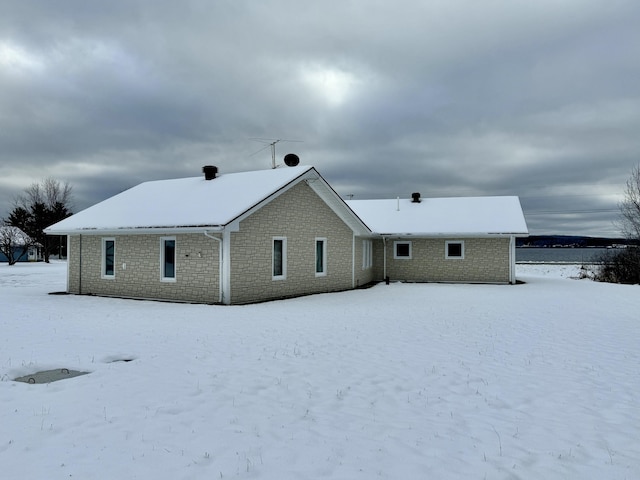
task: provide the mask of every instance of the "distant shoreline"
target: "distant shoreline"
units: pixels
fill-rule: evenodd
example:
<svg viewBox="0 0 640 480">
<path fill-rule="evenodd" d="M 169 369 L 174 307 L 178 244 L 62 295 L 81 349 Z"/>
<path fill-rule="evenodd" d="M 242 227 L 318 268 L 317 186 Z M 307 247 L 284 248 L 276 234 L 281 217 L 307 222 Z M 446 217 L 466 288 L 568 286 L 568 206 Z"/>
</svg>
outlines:
<svg viewBox="0 0 640 480">
<path fill-rule="evenodd" d="M 525 263 L 530 264 L 577 264 L 577 265 L 597 263 L 605 253 L 612 250 L 612 248 L 604 247 L 585 247 L 567 246 L 563 247 L 551 246 L 524 246 L 522 247 L 516 247 L 516 263 L 521 264 Z"/>
<path fill-rule="evenodd" d="M 542 248 L 567 248 L 590 249 L 621 249 L 626 248 L 631 245 L 621 244 L 614 244 L 606 247 L 594 245 L 587 246 L 573 245 L 525 245 L 515 246 L 519 249 Z"/>
<path fill-rule="evenodd" d="M 516 248 L 623 248 L 630 245 L 636 245 L 639 243 L 625 238 L 601 237 L 575 236 L 563 235 L 531 235 L 528 237 L 522 238 L 518 238 L 516 244 Z"/>
</svg>

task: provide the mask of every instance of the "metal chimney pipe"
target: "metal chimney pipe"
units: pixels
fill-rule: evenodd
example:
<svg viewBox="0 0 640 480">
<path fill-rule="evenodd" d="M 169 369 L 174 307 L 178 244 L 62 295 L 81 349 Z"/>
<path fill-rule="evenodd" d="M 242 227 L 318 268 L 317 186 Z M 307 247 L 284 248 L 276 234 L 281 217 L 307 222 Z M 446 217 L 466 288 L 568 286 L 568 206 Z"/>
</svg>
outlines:
<svg viewBox="0 0 640 480">
<path fill-rule="evenodd" d="M 215 166 L 210 165 L 202 166 L 202 170 L 204 174 L 205 178 L 205 180 L 211 180 L 215 178 L 218 172 L 218 168 Z"/>
</svg>

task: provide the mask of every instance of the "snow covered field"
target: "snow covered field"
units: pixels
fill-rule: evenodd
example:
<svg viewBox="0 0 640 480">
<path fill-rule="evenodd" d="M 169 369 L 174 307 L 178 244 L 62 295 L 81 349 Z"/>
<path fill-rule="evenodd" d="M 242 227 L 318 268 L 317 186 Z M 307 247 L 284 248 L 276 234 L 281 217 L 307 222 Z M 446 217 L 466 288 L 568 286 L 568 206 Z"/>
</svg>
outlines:
<svg viewBox="0 0 640 480">
<path fill-rule="evenodd" d="M 576 266 L 518 265 L 518 278 L 527 283 L 514 286 L 421 284 L 379 285 L 371 289 L 239 307 L 191 305 L 47 294 L 65 289 L 65 263 L 0 265 L 0 477 L 8 479 L 206 479 L 233 478 L 286 479 L 411 479 L 440 478 L 513 479 L 639 479 L 640 470 L 640 287 L 603 284 L 569 278 L 578 271 Z M 11 381 L 17 376 L 61 367 L 92 372 L 86 375 L 49 384 L 33 385 Z"/>
</svg>

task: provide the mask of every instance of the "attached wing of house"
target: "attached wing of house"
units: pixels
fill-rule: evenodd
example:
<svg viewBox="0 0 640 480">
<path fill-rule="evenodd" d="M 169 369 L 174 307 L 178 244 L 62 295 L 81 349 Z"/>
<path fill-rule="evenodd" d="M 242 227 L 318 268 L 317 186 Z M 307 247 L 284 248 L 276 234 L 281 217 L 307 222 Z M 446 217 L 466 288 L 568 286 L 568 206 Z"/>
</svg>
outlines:
<svg viewBox="0 0 640 480">
<path fill-rule="evenodd" d="M 425 281 L 515 283 L 515 238 L 529 234 L 518 196 L 489 197 L 419 198 L 419 194 L 415 194 L 415 199 L 359 200 L 346 202 L 354 211 L 383 242 L 383 274 L 385 278 L 407 281 Z"/>
</svg>

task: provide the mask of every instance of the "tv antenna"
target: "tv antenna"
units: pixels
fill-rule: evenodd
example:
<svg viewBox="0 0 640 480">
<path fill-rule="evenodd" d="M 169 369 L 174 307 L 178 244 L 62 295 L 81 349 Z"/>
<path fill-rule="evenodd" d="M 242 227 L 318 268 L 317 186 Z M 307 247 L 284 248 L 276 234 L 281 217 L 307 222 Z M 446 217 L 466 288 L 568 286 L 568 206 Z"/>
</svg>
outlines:
<svg viewBox="0 0 640 480">
<path fill-rule="evenodd" d="M 282 142 L 290 142 L 301 143 L 304 141 L 298 140 L 274 139 L 260 138 L 250 138 L 250 140 L 258 142 L 263 143 L 265 146 L 251 155 L 252 156 L 257 154 L 269 147 L 270 147 L 271 151 L 272 165 L 272 169 L 276 169 L 276 149 L 275 147 L 277 143 Z"/>
</svg>

